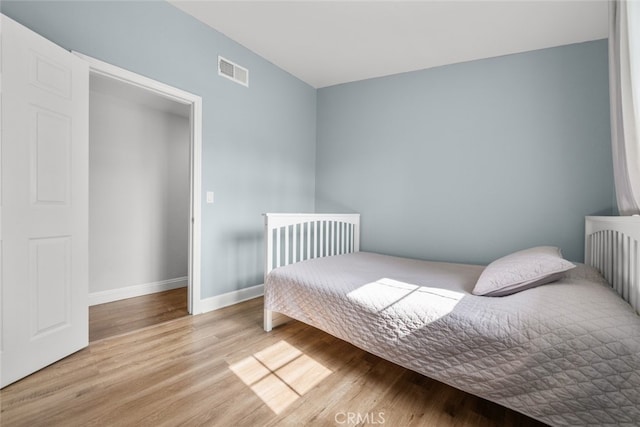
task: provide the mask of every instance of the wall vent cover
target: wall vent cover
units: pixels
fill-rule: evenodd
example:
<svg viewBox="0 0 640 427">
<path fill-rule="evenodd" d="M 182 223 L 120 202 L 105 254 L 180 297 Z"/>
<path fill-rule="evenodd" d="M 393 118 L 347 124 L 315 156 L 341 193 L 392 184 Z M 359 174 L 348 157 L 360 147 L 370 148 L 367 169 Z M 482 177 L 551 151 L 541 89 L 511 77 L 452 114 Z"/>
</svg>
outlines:
<svg viewBox="0 0 640 427">
<path fill-rule="evenodd" d="M 249 73 L 247 69 L 236 64 L 218 55 L 218 74 L 235 82 L 243 85 L 248 87 L 248 79 Z"/>
</svg>

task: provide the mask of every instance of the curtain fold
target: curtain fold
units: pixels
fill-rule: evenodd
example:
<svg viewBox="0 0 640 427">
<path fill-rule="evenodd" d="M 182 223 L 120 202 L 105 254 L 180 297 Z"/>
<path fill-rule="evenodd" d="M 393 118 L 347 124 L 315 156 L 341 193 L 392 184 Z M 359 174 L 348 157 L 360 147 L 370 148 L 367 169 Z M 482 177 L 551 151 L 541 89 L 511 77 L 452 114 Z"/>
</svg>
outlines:
<svg viewBox="0 0 640 427">
<path fill-rule="evenodd" d="M 609 79 L 611 122 L 611 135 L 615 185 L 618 208 L 621 215 L 640 214 L 640 74 L 640 1 L 610 0 L 609 5 Z"/>
</svg>

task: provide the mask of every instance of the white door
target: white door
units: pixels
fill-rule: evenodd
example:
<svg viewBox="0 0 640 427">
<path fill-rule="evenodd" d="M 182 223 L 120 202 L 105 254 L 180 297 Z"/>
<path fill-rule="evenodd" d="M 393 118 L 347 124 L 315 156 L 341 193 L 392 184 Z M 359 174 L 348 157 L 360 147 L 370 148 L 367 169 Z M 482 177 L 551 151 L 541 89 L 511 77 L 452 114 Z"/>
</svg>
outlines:
<svg viewBox="0 0 640 427">
<path fill-rule="evenodd" d="M 88 126 L 89 72 L 86 63 L 74 55 L 8 18 L 1 15 L 1 181 L 2 201 L 0 226 L 2 259 L 1 285 L 2 335 L 0 388 L 10 384 L 88 345 Z"/>
</svg>

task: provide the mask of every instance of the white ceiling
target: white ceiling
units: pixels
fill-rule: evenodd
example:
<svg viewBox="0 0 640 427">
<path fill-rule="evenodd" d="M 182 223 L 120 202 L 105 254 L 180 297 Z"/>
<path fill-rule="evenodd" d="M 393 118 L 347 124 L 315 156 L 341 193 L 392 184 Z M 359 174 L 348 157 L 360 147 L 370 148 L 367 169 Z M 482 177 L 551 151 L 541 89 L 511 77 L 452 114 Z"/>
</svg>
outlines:
<svg viewBox="0 0 640 427">
<path fill-rule="evenodd" d="M 602 0 L 538 1 L 513 0 L 505 1 L 443 1 L 214 1 L 170 0 L 171 3 L 314 87 L 318 88 L 353 81 L 478 59 L 598 39 L 607 38 L 608 18 L 607 2 Z"/>
</svg>

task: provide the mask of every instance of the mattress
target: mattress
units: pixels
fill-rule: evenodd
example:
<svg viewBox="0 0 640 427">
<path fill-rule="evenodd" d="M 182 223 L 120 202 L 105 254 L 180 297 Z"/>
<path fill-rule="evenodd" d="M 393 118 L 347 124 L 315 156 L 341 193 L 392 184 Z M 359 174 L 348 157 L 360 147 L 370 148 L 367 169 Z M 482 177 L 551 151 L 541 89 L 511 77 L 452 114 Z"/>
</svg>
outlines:
<svg viewBox="0 0 640 427">
<path fill-rule="evenodd" d="M 422 261 L 363 252 L 349 254 L 313 259 L 274 269 L 265 280 L 265 309 L 281 313 L 318 328 L 374 354 L 422 374 L 518 411 L 552 425 L 640 425 L 640 317 L 614 292 L 593 268 L 580 264 L 559 281 L 505 297 L 472 296 L 471 291 L 484 266 Z"/>
</svg>

